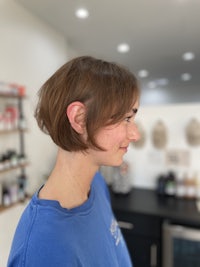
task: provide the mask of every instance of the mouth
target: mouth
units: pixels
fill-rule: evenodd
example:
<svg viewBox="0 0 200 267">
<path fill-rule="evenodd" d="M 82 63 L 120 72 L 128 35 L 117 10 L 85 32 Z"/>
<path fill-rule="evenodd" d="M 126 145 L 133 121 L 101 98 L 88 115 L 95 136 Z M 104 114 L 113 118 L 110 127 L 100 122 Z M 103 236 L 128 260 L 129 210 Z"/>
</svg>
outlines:
<svg viewBox="0 0 200 267">
<path fill-rule="evenodd" d="M 128 148 L 128 146 L 127 146 L 120 147 L 120 150 L 124 150 L 122 151 L 127 152 Z"/>
</svg>

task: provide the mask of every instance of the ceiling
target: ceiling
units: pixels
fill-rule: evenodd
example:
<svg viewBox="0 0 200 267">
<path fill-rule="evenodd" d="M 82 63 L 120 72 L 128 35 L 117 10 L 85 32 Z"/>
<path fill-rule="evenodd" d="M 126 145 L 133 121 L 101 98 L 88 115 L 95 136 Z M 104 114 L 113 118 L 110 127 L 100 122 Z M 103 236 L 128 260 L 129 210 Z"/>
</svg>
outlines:
<svg viewBox="0 0 200 267">
<path fill-rule="evenodd" d="M 138 76 L 138 71 L 142 69 L 148 70 L 149 76 L 145 78 L 138 77 L 142 90 L 141 104 L 157 104 L 191 102 L 200 102 L 200 17 L 199 13 L 200 7 L 200 0 L 194 0 L 118 0 L 52 0 L 15 0 L 20 4 L 49 24 L 65 36 L 70 46 L 76 51 L 78 55 L 90 55 L 117 62 L 126 66 Z M 75 15 L 75 10 L 80 7 L 88 8 L 89 16 L 86 20 L 78 19 Z M 117 44 L 127 42 L 131 50 L 127 53 L 117 53 Z M 194 60 L 188 61 L 184 61 L 182 58 L 183 53 L 192 51 L 195 55 Z M 180 76 L 184 73 L 189 73 L 192 78 L 187 81 L 182 81 Z"/>
</svg>

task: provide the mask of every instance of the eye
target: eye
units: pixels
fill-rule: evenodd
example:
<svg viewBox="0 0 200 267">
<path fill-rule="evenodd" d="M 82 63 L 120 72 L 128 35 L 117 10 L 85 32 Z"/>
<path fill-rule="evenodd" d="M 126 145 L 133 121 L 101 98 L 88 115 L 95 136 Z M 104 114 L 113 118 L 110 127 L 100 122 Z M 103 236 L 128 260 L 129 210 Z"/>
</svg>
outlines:
<svg viewBox="0 0 200 267">
<path fill-rule="evenodd" d="M 133 108 L 131 112 L 130 114 L 130 112 L 126 114 L 128 115 L 125 117 L 125 121 L 127 122 L 131 122 L 131 119 L 133 123 L 134 121 L 134 119 L 138 110 L 139 109 Z"/>
<path fill-rule="evenodd" d="M 133 117 L 133 115 L 129 116 L 128 115 L 125 119 L 125 121 L 130 122 L 130 121 Z"/>
</svg>

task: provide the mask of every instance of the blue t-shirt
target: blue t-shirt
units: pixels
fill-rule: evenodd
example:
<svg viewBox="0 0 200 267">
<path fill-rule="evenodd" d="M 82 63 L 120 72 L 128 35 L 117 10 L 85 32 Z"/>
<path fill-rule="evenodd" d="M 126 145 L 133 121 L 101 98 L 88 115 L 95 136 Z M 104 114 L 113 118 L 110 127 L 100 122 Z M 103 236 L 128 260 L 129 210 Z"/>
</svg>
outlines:
<svg viewBox="0 0 200 267">
<path fill-rule="evenodd" d="M 108 190 L 104 180 L 100 173 L 96 173 L 91 186 L 91 191 L 88 199 L 85 203 L 78 207 L 70 209 L 66 209 L 61 207 L 58 201 L 38 199 L 38 192 L 32 198 L 24 212 L 17 227 L 8 261 L 8 267 L 101 267 L 130 267 L 132 266 L 128 251 L 120 230 L 113 214 L 110 203 Z"/>
</svg>

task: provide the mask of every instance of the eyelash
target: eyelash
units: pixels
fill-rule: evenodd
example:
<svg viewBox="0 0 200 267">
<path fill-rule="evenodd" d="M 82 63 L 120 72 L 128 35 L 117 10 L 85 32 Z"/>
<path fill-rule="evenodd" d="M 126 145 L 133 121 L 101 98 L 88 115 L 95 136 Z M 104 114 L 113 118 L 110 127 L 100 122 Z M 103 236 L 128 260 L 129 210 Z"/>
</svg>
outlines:
<svg viewBox="0 0 200 267">
<path fill-rule="evenodd" d="M 130 119 L 134 117 L 132 115 L 127 117 L 126 116 L 125 121 L 130 122 Z"/>
<path fill-rule="evenodd" d="M 138 110 L 136 109 L 131 110 L 133 111 L 133 114 L 130 115 L 125 118 L 126 123 L 127 122 L 131 122 L 130 121 L 133 117 L 133 120 Z"/>
</svg>

